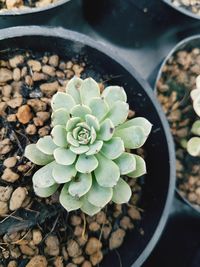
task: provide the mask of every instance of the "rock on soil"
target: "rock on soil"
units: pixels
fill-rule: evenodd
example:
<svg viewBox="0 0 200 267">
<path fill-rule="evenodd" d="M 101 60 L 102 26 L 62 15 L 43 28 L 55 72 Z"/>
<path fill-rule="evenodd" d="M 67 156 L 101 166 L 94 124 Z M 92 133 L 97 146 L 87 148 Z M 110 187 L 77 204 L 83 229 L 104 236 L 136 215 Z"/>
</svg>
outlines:
<svg viewBox="0 0 200 267">
<path fill-rule="evenodd" d="M 86 245 L 86 247 L 85 251 L 87 255 L 91 255 L 97 252 L 102 248 L 102 244 L 101 241 L 100 241 L 96 238 L 95 237 L 91 237 Z"/>
<path fill-rule="evenodd" d="M 13 211 L 19 209 L 22 205 L 22 204 L 24 201 L 26 197 L 27 193 L 27 189 L 24 187 L 18 187 L 17 190 L 16 188 L 12 194 L 9 205 L 10 210 Z"/>
<path fill-rule="evenodd" d="M 4 171 L 2 177 L 1 175 L 1 179 L 8 182 L 13 183 L 19 179 L 19 175 L 11 170 L 10 168 L 6 168 Z"/>
<path fill-rule="evenodd" d="M 21 122 L 23 124 L 27 124 L 33 117 L 33 115 L 29 106 L 28 105 L 24 105 L 20 107 L 19 107 L 18 111 L 16 115 L 20 123 Z"/>
<path fill-rule="evenodd" d="M 58 256 L 60 251 L 59 246 L 59 241 L 57 237 L 58 236 L 50 235 L 46 238 L 45 242 L 46 246 L 45 250 L 48 255 L 53 256 Z"/>
<path fill-rule="evenodd" d="M 9 210 L 8 211 L 8 206 L 7 202 L 0 201 L 0 216 L 7 214 Z"/>
<path fill-rule="evenodd" d="M 46 258 L 44 256 L 38 255 L 36 256 L 34 256 L 29 262 L 26 266 L 27 267 L 47 267 L 48 264 Z"/>
<path fill-rule="evenodd" d="M 123 242 L 125 235 L 125 231 L 121 229 L 119 229 L 117 230 L 111 234 L 111 237 L 109 241 L 109 246 L 110 250 L 116 249 L 117 248 L 121 246 Z"/>
<path fill-rule="evenodd" d="M 7 202 L 9 200 L 11 195 L 13 191 L 13 188 L 10 186 L 0 186 L 0 201 Z"/>
</svg>

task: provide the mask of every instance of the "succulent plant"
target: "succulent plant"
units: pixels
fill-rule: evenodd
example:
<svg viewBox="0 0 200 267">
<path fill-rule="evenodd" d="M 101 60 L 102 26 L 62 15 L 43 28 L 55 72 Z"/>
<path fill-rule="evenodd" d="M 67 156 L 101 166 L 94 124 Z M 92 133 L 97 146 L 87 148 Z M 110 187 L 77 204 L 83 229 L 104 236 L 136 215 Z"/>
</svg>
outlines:
<svg viewBox="0 0 200 267">
<path fill-rule="evenodd" d="M 128 184 L 123 178 L 125 175 L 132 178 L 136 178 L 146 173 L 146 166 L 144 160 L 140 156 L 130 153 L 130 149 L 136 149 L 142 146 L 150 133 L 152 126 L 147 119 L 140 117 L 127 120 L 129 109 L 127 102 L 127 96 L 123 88 L 116 86 L 110 86 L 105 88 L 101 94 L 98 84 L 91 78 L 83 80 L 79 78 L 75 77 L 68 82 L 65 92 L 59 92 L 54 95 L 51 102 L 52 110 L 52 124 L 53 128 L 50 136 L 46 136 L 39 139 L 37 143 L 28 145 L 25 150 L 25 156 L 34 163 L 38 165 L 45 165 L 36 172 L 33 177 L 33 184 L 35 193 L 41 197 L 47 197 L 53 194 L 58 188 L 60 184 L 64 184 L 60 194 L 60 202 L 68 212 L 69 211 L 80 209 L 85 213 L 92 216 L 101 210 L 111 200 L 116 203 L 121 204 L 129 201 L 132 193 Z"/>
<path fill-rule="evenodd" d="M 200 120 L 196 120 L 198 121 L 195 121 L 192 127 L 191 132 L 197 137 L 193 137 L 188 141 L 187 145 L 187 149 L 190 155 L 191 154 L 193 156 L 200 156 Z M 196 80 L 196 85 L 197 89 L 191 91 L 191 97 L 193 101 L 193 107 L 197 115 L 200 117 L 200 76 L 198 76 Z"/>
</svg>

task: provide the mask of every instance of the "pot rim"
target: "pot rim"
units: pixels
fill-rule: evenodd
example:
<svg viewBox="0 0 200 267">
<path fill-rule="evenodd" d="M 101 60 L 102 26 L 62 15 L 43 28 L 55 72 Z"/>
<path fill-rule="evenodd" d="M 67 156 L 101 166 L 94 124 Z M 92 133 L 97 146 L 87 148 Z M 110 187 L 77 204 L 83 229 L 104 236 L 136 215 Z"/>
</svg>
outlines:
<svg viewBox="0 0 200 267">
<path fill-rule="evenodd" d="M 6 39 L 18 37 L 29 36 L 38 36 L 40 35 L 50 37 L 55 37 L 77 42 L 95 49 L 104 54 L 110 58 L 122 67 L 133 76 L 136 80 L 141 86 L 152 102 L 157 112 L 163 127 L 165 134 L 168 146 L 170 171 L 169 172 L 169 184 L 167 192 L 167 195 L 163 211 L 154 233 L 150 240 L 135 262 L 133 263 L 131 267 L 136 267 L 141 266 L 148 257 L 154 248 L 160 237 L 163 231 L 169 215 L 174 195 L 175 187 L 175 155 L 175 151 L 173 139 L 170 130 L 168 123 L 162 110 L 161 106 L 158 102 L 149 84 L 142 78 L 140 76 L 134 68 L 127 62 L 124 59 L 120 58 L 117 52 L 109 46 L 109 48 L 107 45 L 94 40 L 86 35 L 59 27 L 32 26 L 19 26 L 0 30 L 0 41 Z"/>
<path fill-rule="evenodd" d="M 54 8 L 58 7 L 72 0 L 57 0 L 57 2 L 49 4 L 43 7 L 29 7 L 21 9 L 16 9 L 18 8 L 11 10 L 6 10 L 2 12 L 0 10 L 0 18 L 6 16 L 4 17 L 12 16 L 16 16 L 32 14 L 41 12 L 53 9 Z"/>
<path fill-rule="evenodd" d="M 200 20 L 200 15 L 198 15 L 190 11 L 183 7 L 178 7 L 174 5 L 169 1 L 171 0 L 162 0 L 162 1 L 171 7 L 185 15 L 191 17 L 191 18 Z"/>
<path fill-rule="evenodd" d="M 162 75 L 162 70 L 164 66 L 165 66 L 167 62 L 173 54 L 185 47 L 186 45 L 192 41 L 199 39 L 200 39 L 200 34 L 196 34 L 198 35 L 195 35 L 185 38 L 181 41 L 176 44 L 170 51 L 163 61 L 159 69 L 154 85 L 154 89 L 155 95 L 157 92 L 157 86 L 156 86 Z M 186 198 L 181 195 L 178 188 L 176 186 L 176 192 L 181 200 L 194 210 L 196 212 L 200 213 L 200 208 L 198 208 L 191 204 Z"/>
</svg>

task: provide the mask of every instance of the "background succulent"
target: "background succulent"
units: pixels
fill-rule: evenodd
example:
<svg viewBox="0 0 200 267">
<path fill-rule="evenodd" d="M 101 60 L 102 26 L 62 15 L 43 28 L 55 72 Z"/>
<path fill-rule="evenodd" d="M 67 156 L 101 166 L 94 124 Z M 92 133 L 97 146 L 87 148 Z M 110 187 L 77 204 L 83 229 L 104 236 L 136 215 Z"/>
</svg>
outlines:
<svg viewBox="0 0 200 267">
<path fill-rule="evenodd" d="M 191 131 L 197 137 L 193 137 L 188 141 L 187 148 L 188 152 L 193 156 L 200 156 L 200 120 L 197 120 L 193 125 Z M 191 96 L 193 101 L 193 107 L 197 115 L 200 117 L 200 76 L 198 76 L 196 80 L 196 83 L 197 89 L 196 89 L 191 92 Z"/>
<path fill-rule="evenodd" d="M 25 156 L 34 163 L 38 165 L 45 165 L 36 172 L 33 177 L 33 184 L 35 192 L 38 196 L 47 197 L 53 194 L 58 188 L 60 184 L 64 184 L 60 194 L 60 202 L 68 211 L 75 210 L 80 208 L 86 214 L 92 215 L 98 212 L 111 200 L 116 203 L 121 204 L 129 201 L 132 193 L 130 187 L 123 178 L 124 175 L 135 178 L 146 173 L 146 168 L 144 160 L 140 156 L 127 152 L 131 149 L 136 149 L 142 146 L 145 142 L 151 130 L 152 124 L 144 118 L 140 117 L 127 120 L 129 109 L 127 102 L 127 97 L 124 89 L 118 86 L 110 86 L 104 89 L 101 95 L 98 84 L 91 78 L 83 80 L 75 77 L 69 81 L 65 92 L 59 92 L 54 95 L 51 102 L 52 110 L 52 124 L 53 128 L 50 136 L 41 137 L 36 144 L 31 144 L 26 147 Z"/>
</svg>

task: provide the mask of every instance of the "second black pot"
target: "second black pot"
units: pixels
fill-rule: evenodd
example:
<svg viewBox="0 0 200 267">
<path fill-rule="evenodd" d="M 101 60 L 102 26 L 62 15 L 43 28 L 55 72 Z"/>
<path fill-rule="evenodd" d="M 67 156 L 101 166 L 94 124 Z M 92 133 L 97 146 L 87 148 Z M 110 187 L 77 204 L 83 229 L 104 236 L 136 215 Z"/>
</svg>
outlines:
<svg viewBox="0 0 200 267">
<path fill-rule="evenodd" d="M 150 84 L 154 87 L 155 94 L 157 91 L 157 84 L 160 79 L 161 78 L 164 66 L 166 65 L 169 59 L 179 51 L 185 50 L 186 51 L 190 51 L 194 48 L 200 48 L 200 35 L 196 35 L 186 38 L 177 44 L 169 53 L 160 65 L 154 70 L 149 79 Z M 197 212 L 200 213 L 200 208 L 197 207 L 191 204 L 186 198 L 181 195 L 178 188 L 177 187 L 176 191 L 179 198 L 181 200 L 186 204 L 192 209 Z"/>
<path fill-rule="evenodd" d="M 142 192 L 141 207 L 145 210 L 140 227 L 145 231 L 143 236 L 137 231 L 133 231 L 128 234 L 122 246 L 118 249 L 123 267 L 140 267 L 150 254 L 162 233 L 168 217 L 174 193 L 175 183 L 175 156 L 173 142 L 166 119 L 150 87 L 137 73 L 129 64 L 125 62 L 114 52 L 83 35 L 59 28 L 48 28 L 32 26 L 33 27 L 20 27 L 12 28 L 0 31 L 0 50 L 11 49 L 27 49 L 36 52 L 44 52 L 49 51 L 57 54 L 62 58 L 68 59 L 75 58 L 85 58 L 87 66 L 85 75 L 90 76 L 98 80 L 101 78 L 106 81 L 109 77 L 109 85 L 116 84 L 124 87 L 128 96 L 128 101 L 132 110 L 136 111 L 136 116 L 145 116 L 153 125 L 153 130 L 145 146 L 147 168 L 148 173 L 145 178 L 145 182 Z M 114 251 L 108 254 L 100 265 L 104 267 L 120 266 L 118 254 Z"/>
</svg>

